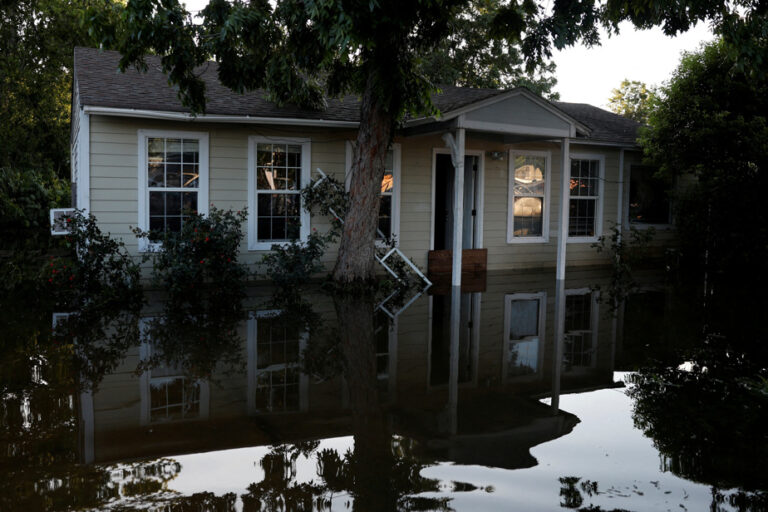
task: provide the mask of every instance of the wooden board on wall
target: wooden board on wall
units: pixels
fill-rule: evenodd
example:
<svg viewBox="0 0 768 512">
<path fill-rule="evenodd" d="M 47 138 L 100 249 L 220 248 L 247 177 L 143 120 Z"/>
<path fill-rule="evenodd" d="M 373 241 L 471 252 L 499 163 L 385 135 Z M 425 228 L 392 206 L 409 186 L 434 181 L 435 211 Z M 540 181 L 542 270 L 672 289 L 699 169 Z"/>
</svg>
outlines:
<svg viewBox="0 0 768 512">
<path fill-rule="evenodd" d="M 452 251 L 448 250 L 434 250 L 428 252 L 428 272 L 430 275 L 451 274 L 452 270 Z M 466 249 L 462 251 L 462 273 L 467 272 L 485 272 L 487 267 L 487 249 Z"/>
<path fill-rule="evenodd" d="M 462 253 L 462 282 L 461 291 L 467 293 L 484 292 L 486 288 L 487 249 L 464 249 Z M 452 251 L 446 250 L 428 251 L 428 275 L 433 284 L 428 292 L 433 295 L 440 295 L 450 293 L 452 282 Z"/>
</svg>

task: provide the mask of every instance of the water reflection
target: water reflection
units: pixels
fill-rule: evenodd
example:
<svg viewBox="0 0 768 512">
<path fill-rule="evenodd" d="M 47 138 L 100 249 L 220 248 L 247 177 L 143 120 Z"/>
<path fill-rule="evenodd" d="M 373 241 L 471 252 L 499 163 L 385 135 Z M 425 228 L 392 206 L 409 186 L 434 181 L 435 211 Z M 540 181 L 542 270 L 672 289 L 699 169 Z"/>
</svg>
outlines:
<svg viewBox="0 0 768 512">
<path fill-rule="evenodd" d="M 609 277 L 583 270 L 558 283 L 550 273 L 500 274 L 484 280 L 481 292 L 442 289 L 346 296 L 308 287 L 301 295 L 274 294 L 269 288 L 251 288 L 243 301 L 216 313 L 171 312 L 160 297 L 149 297 L 140 315 L 113 314 L 102 339 L 88 343 L 87 364 L 71 365 L 73 353 L 92 327 L 75 315 L 64 330 L 3 352 L 2 429 L 4 486 L 0 509 L 51 509 L 157 506 L 175 510 L 315 510 L 350 507 L 356 510 L 473 510 L 501 491 L 491 476 L 470 468 L 543 470 L 535 448 L 571 435 L 581 420 L 561 404 L 571 393 L 614 388 L 615 360 L 637 360 L 636 331 L 620 340 L 626 317 L 638 316 L 636 305 L 616 316 L 600 300 L 596 287 Z M 757 509 L 768 471 L 761 464 L 743 465 L 756 454 L 768 461 L 764 434 L 765 400 L 734 374 L 719 374 L 712 359 L 701 360 L 695 387 L 684 374 L 642 370 L 634 380 L 635 423 L 654 443 L 662 457 L 662 469 L 714 489 L 706 497 L 737 510 Z M 184 463 L 202 452 L 262 446 L 246 470 L 247 484 L 213 492 L 205 480 L 177 495 L 177 485 L 192 470 Z M 603 485 L 586 470 L 578 475 L 549 473 L 547 511 L 555 507 L 596 510 L 605 507 Z M 448 468 L 468 468 L 450 478 L 432 475 Z M 647 509 L 641 501 L 630 501 L 627 509 Z M 728 385 L 734 382 L 745 390 L 742 397 Z M 710 420 L 715 403 L 720 420 Z M 327 440 L 349 439 L 340 445 Z"/>
</svg>

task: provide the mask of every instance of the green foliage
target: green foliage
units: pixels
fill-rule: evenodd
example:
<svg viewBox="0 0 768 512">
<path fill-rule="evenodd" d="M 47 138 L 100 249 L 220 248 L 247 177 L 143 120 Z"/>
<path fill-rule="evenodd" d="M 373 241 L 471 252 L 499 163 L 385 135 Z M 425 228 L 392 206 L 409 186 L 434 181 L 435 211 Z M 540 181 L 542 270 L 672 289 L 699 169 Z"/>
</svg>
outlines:
<svg viewBox="0 0 768 512">
<path fill-rule="evenodd" d="M 519 86 L 524 86 L 549 99 L 558 99 L 558 94 L 552 91 L 557 81 L 554 75 L 555 67 L 553 63 L 543 63 L 533 72 L 529 72 L 524 69 L 524 57 L 518 44 L 502 39 L 494 38 L 492 33 L 495 16 L 502 4 L 501 0 L 470 0 L 450 22 L 450 32 L 437 46 L 426 53 L 421 64 L 424 73 L 433 84 L 442 84 L 486 88 L 509 88 Z"/>
<path fill-rule="evenodd" d="M 712 309 L 710 328 L 724 332 L 758 348 L 756 341 L 768 339 L 768 330 L 758 322 L 742 322 L 742 318 L 762 315 L 768 305 L 763 291 L 768 284 L 765 262 L 768 258 L 768 212 L 765 208 L 764 192 L 768 186 L 768 77 L 736 71 L 729 48 L 723 41 L 709 44 L 700 51 L 685 55 L 667 86 L 662 89 L 664 98 L 650 116 L 650 126 L 641 139 L 646 155 L 668 176 L 683 177 L 687 174 L 697 177 L 686 192 L 677 198 L 675 215 L 682 252 L 682 267 L 696 283 L 706 282 L 707 305 Z"/>
<path fill-rule="evenodd" d="M 654 442 L 654 446 L 661 452 L 663 468 L 683 478 L 725 489 L 737 487 L 747 490 L 765 490 L 768 479 L 768 444 L 763 421 L 768 413 L 768 398 L 750 384 L 768 377 L 766 369 L 747 355 L 730 347 L 721 338 L 710 336 L 705 342 L 705 346 L 688 355 L 687 368 L 648 366 L 632 376 L 628 393 L 635 401 L 633 416 L 635 426 Z"/>
<path fill-rule="evenodd" d="M 607 288 L 601 296 L 601 301 L 610 305 L 613 312 L 624 299 L 637 290 L 637 284 L 633 276 L 633 268 L 647 256 L 647 248 L 655 234 L 655 229 L 651 227 L 641 230 L 631 225 L 628 232 L 622 233 L 621 227 L 614 224 L 610 230 L 610 234 L 605 234 L 599 237 L 597 242 L 591 245 L 599 253 L 605 252 L 610 256 L 612 267 L 611 280 Z"/>
<path fill-rule="evenodd" d="M 57 335 L 62 343 L 72 343 L 77 366 L 87 385 L 96 385 L 104 374 L 114 368 L 122 358 L 128 347 L 136 345 L 138 338 L 138 316 L 145 300 L 140 283 L 140 266 L 129 255 L 122 241 L 117 241 L 101 231 L 93 215 L 85 216 L 79 211 L 66 219 L 71 232 L 66 237 L 65 243 L 70 251 L 67 256 L 52 257 L 44 269 L 42 278 L 47 284 L 47 292 L 54 298 L 54 302 L 59 311 L 70 312 L 70 316 L 57 328 Z"/>
<path fill-rule="evenodd" d="M 648 87 L 645 83 L 637 81 L 630 81 L 625 78 L 617 89 L 613 89 L 611 98 L 609 98 L 609 109 L 615 113 L 644 124 L 647 124 L 650 113 L 656 100 L 656 87 Z"/>
<path fill-rule="evenodd" d="M 231 365 L 239 364 L 239 349 L 241 341 L 236 328 L 245 317 L 242 301 L 245 297 L 245 286 L 249 274 L 246 266 L 237 261 L 243 239 L 242 225 L 248 216 L 245 211 L 220 210 L 212 206 L 207 216 L 189 212 L 180 232 L 149 233 L 135 230 L 137 236 L 161 241 L 161 247 L 146 257 L 153 262 L 152 280 L 166 295 L 161 314 L 150 321 L 145 334 L 152 340 L 152 355 L 143 365 L 142 369 L 158 366 L 176 367 L 184 370 L 186 375 L 202 378 L 209 377 L 219 362 Z"/>
<path fill-rule="evenodd" d="M 294 297 L 298 300 L 302 292 L 313 276 L 323 269 L 321 258 L 325 251 L 331 238 L 327 234 L 323 234 L 313 231 L 305 241 L 294 239 L 284 244 L 276 244 L 272 246 L 271 251 L 263 256 L 262 263 L 265 267 L 266 276 L 272 281 L 276 288 L 274 295 L 279 302 L 290 302 L 290 297 Z"/>
<path fill-rule="evenodd" d="M 90 36 L 87 29 L 81 22 L 87 8 L 102 9 L 104 4 L 99 0 L 21 0 L 0 3 L 0 166 L 52 170 L 61 178 L 69 176 L 69 142 L 73 52 L 75 46 L 98 46 L 98 41 Z M 116 21 L 114 16 L 105 14 L 105 18 Z"/>
<path fill-rule="evenodd" d="M 0 231 L 5 235 L 0 242 L 0 250 L 30 248 L 42 248 L 48 245 L 50 229 L 49 208 L 69 206 L 69 184 L 57 178 L 52 171 L 26 170 L 0 168 Z"/>
<path fill-rule="evenodd" d="M 345 189 L 344 184 L 340 182 L 333 176 L 329 175 L 312 181 L 301 191 L 302 201 L 305 208 L 311 212 L 313 216 L 318 215 L 330 217 L 332 225 L 330 233 L 337 237 L 340 233 L 349 207 L 349 195 Z"/>
</svg>

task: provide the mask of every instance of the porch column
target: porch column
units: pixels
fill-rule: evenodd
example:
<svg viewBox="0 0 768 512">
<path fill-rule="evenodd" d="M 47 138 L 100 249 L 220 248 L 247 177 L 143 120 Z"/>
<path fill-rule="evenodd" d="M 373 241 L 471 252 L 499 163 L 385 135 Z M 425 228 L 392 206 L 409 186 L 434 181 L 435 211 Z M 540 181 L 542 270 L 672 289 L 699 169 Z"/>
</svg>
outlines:
<svg viewBox="0 0 768 512">
<path fill-rule="evenodd" d="M 454 210 L 452 260 L 452 286 L 461 286 L 462 253 L 463 247 L 463 240 L 462 233 L 463 223 L 464 177 L 465 139 L 465 128 L 457 128 L 455 138 L 451 133 L 445 134 L 443 138 L 451 151 L 451 157 L 454 169 Z"/>
<path fill-rule="evenodd" d="M 570 184 L 570 138 L 562 138 L 561 147 L 561 183 L 560 206 L 560 217 L 558 225 L 558 239 L 556 273 L 555 329 L 555 347 L 552 390 L 552 406 L 556 413 L 559 404 L 560 380 L 564 347 L 565 305 L 566 300 L 564 291 L 565 287 L 564 282 L 565 278 L 566 256 L 569 216 Z"/>
<path fill-rule="evenodd" d="M 556 276 L 556 280 L 564 280 L 565 276 L 566 256 L 566 244 L 568 233 L 569 211 L 570 187 L 570 139 L 566 137 L 561 140 L 561 186 L 560 209 L 560 219 L 558 225 L 558 238 Z"/>
</svg>

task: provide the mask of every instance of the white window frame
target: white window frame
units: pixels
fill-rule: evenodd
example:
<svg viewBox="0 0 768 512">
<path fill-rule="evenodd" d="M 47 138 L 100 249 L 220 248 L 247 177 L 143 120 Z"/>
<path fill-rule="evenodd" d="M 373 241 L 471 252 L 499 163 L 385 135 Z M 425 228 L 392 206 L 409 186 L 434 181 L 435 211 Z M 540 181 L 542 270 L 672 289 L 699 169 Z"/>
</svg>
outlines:
<svg viewBox="0 0 768 512">
<path fill-rule="evenodd" d="M 208 380 L 200 379 L 197 380 L 199 392 L 198 401 L 199 412 L 198 416 L 190 418 L 186 418 L 165 422 L 151 422 L 151 381 L 152 383 L 151 369 L 143 371 L 139 379 L 140 405 L 140 416 L 139 421 L 142 426 L 153 424 L 175 423 L 193 421 L 206 420 L 209 418 L 210 402 L 210 388 Z M 141 342 L 139 349 L 139 359 L 143 361 L 149 359 L 152 354 L 152 343 L 148 336 L 147 331 L 149 324 L 154 318 L 150 317 L 144 317 L 139 319 L 139 330 Z"/>
<path fill-rule="evenodd" d="M 138 139 L 138 228 L 145 232 L 149 230 L 149 211 L 148 162 L 148 138 L 164 138 L 197 139 L 199 144 L 199 172 L 198 181 L 199 185 L 197 189 L 198 197 L 198 214 L 207 215 L 209 211 L 209 133 L 201 132 L 170 130 L 153 130 L 139 129 L 137 133 Z M 146 238 L 139 238 L 139 252 L 155 251 L 161 249 L 161 243 L 151 242 Z M 186 189 L 187 193 L 195 189 Z"/>
<path fill-rule="evenodd" d="M 571 162 L 575 160 L 596 160 L 599 162 L 598 185 L 598 194 L 596 202 L 595 215 L 595 235 L 590 237 L 582 236 L 569 236 L 570 226 L 570 214 L 568 217 L 569 220 L 566 233 L 568 243 L 592 243 L 597 242 L 598 238 L 602 236 L 603 220 L 605 168 L 605 155 L 590 153 L 571 153 L 568 168 L 563 171 L 568 173 L 570 183 Z M 568 204 L 563 206 L 570 212 L 570 205 L 571 195 L 569 189 L 568 200 Z"/>
<path fill-rule="evenodd" d="M 391 149 L 393 153 L 393 187 L 391 193 L 392 201 L 391 224 L 391 237 L 395 243 L 395 247 L 398 247 L 400 243 L 400 201 L 401 179 L 401 145 L 398 143 L 393 143 Z M 345 146 L 345 191 L 349 191 L 353 153 L 353 141 L 347 140 Z M 376 235 L 376 246 L 385 246 L 385 240 L 378 238 L 378 232 Z"/>
<path fill-rule="evenodd" d="M 280 137 L 248 136 L 248 251 L 270 251 L 273 245 L 284 246 L 290 243 L 289 241 L 275 241 L 259 242 L 257 238 L 257 225 L 258 217 L 256 195 L 257 195 L 256 156 L 257 144 L 261 143 L 272 144 L 282 144 L 301 145 L 301 188 L 297 191 L 300 199 L 300 234 L 299 239 L 303 242 L 307 241 L 310 233 L 311 216 L 309 211 L 305 209 L 300 192 L 309 182 L 311 178 L 311 142 L 310 138 L 292 137 Z"/>
<path fill-rule="evenodd" d="M 275 318 L 283 314 L 283 310 L 275 309 L 273 310 L 261 310 L 249 312 L 247 327 L 247 394 L 246 407 L 248 415 L 267 414 L 294 414 L 307 411 L 309 407 L 309 396 L 308 392 L 309 382 L 309 376 L 301 371 L 300 359 L 302 353 L 306 347 L 309 334 L 305 331 L 299 333 L 299 360 L 295 363 L 284 363 L 257 370 L 258 360 L 258 327 L 257 322 L 261 319 Z M 280 367 L 287 368 L 293 366 L 299 371 L 299 410 L 287 411 L 264 411 L 256 408 L 256 392 L 259 374 L 268 371 L 272 371 Z"/>
<path fill-rule="evenodd" d="M 535 151 L 511 149 L 508 156 L 508 210 L 507 243 L 548 243 L 550 230 L 549 224 L 550 204 L 550 191 L 552 178 L 551 151 Z M 542 227 L 542 235 L 537 237 L 532 237 L 514 236 L 514 175 L 515 159 L 516 155 L 525 156 L 543 157 L 546 159 L 545 170 L 545 190 L 543 198 Z M 534 196 L 520 196 L 523 197 L 536 197 Z"/>
<path fill-rule="evenodd" d="M 591 357 L 590 366 L 572 366 L 570 371 L 572 372 L 587 368 L 595 368 L 597 360 L 599 313 L 599 300 L 600 294 L 598 290 L 594 290 L 586 287 L 575 289 L 565 289 L 565 296 L 584 295 L 590 295 L 590 308 L 591 348 L 592 353 Z M 564 328 L 564 337 L 567 333 Z"/>
<path fill-rule="evenodd" d="M 547 304 L 547 295 L 545 291 L 533 293 L 522 293 L 506 294 L 504 297 L 504 326 L 503 337 L 502 382 L 521 379 L 534 378 L 541 376 L 543 361 L 543 356 L 545 345 L 546 314 Z M 511 302 L 523 300 L 539 300 L 538 337 L 539 343 L 537 357 L 537 369 L 532 375 L 514 376 L 507 376 L 507 363 L 509 355 L 509 332 L 511 324 L 510 312 Z"/>
</svg>

